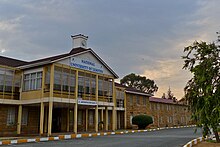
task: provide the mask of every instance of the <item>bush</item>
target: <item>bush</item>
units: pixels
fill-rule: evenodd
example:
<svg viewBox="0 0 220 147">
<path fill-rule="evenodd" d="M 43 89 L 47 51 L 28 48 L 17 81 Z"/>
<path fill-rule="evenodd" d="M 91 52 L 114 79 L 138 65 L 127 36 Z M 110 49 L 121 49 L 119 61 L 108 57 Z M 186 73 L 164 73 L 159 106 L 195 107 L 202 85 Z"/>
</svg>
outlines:
<svg viewBox="0 0 220 147">
<path fill-rule="evenodd" d="M 132 124 L 134 124 L 138 126 L 138 129 L 145 129 L 148 125 L 153 123 L 153 120 L 151 116 L 145 115 L 136 115 L 138 116 L 134 116 L 132 119 Z"/>
</svg>

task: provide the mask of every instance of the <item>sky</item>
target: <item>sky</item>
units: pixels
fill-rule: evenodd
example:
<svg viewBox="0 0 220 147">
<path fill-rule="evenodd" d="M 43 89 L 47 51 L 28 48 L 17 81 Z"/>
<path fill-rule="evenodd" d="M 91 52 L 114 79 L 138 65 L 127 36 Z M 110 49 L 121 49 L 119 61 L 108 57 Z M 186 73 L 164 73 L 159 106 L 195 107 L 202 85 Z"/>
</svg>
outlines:
<svg viewBox="0 0 220 147">
<path fill-rule="evenodd" d="M 159 89 L 154 96 L 161 97 L 163 93 L 167 93 L 169 87 L 178 100 L 184 96 L 184 88 L 191 75 L 189 72 L 182 69 L 183 61 L 180 57 L 184 55 L 183 51 L 184 47 L 191 45 L 195 40 L 211 42 L 217 39 L 216 32 L 220 30 L 220 8 L 220 0 L 110 0 L 51 0 L 0 0 L 0 55 L 28 61 L 69 52 L 72 48 L 72 44 L 71 35 L 82 34 L 87 35 L 89 38 L 87 43 L 88 47 L 93 49 L 119 76 L 119 80 L 128 74 L 135 73 L 144 76 L 155 81 Z"/>
</svg>

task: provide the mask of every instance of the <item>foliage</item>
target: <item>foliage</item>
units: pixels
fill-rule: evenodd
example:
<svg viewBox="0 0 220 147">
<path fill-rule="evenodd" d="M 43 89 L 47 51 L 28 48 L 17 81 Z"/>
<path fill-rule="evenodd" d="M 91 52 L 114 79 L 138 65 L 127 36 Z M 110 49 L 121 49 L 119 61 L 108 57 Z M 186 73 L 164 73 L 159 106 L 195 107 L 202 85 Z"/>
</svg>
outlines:
<svg viewBox="0 0 220 147">
<path fill-rule="evenodd" d="M 134 116 L 132 119 L 132 124 L 138 125 L 138 129 L 145 129 L 148 125 L 153 123 L 153 120 L 151 116 L 145 115 L 136 115 L 138 116 Z"/>
<path fill-rule="evenodd" d="M 217 131 L 217 127 L 220 120 L 220 67 L 219 48 L 213 43 L 208 44 L 205 42 L 194 42 L 192 45 L 184 48 L 184 52 L 186 52 L 186 55 L 182 57 L 185 63 L 184 64 L 183 69 L 189 70 L 194 76 L 188 81 L 186 86 L 184 90 L 185 90 L 185 96 L 187 100 L 191 106 L 191 109 L 193 114 L 193 118 L 197 123 L 197 124 L 206 128 L 207 126 L 212 128 L 216 137 L 217 142 L 219 142 L 219 137 Z M 208 132 L 206 129 L 204 132 Z"/>
<path fill-rule="evenodd" d="M 120 80 L 120 82 L 122 85 L 126 85 L 126 86 L 135 88 L 143 92 L 146 92 L 152 94 L 158 90 L 158 88 L 154 81 L 155 80 L 152 80 L 148 79 L 144 76 L 137 75 L 133 73 L 132 73 L 128 75 L 127 75 Z"/>
</svg>

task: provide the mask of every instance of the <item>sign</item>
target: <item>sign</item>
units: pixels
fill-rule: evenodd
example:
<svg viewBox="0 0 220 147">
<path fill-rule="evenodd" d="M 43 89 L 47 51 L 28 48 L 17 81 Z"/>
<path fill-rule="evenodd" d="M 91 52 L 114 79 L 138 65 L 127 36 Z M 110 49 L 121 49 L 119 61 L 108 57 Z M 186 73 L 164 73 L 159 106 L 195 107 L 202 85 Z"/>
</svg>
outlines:
<svg viewBox="0 0 220 147">
<path fill-rule="evenodd" d="M 100 73 L 102 74 L 103 72 L 103 66 L 99 64 L 92 61 L 88 61 L 90 60 L 74 57 L 73 56 L 70 60 L 70 66 L 85 70 L 93 72 Z"/>
<path fill-rule="evenodd" d="M 84 100 L 78 100 L 78 104 L 81 105 L 90 105 L 94 106 L 98 104 L 97 103 L 96 101 Z"/>
</svg>

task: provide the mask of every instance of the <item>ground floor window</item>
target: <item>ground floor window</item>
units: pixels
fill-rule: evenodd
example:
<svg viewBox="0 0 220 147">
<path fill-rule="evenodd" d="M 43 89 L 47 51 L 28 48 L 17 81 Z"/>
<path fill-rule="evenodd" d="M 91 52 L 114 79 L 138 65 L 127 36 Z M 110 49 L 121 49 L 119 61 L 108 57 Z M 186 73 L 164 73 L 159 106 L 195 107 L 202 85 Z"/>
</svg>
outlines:
<svg viewBox="0 0 220 147">
<path fill-rule="evenodd" d="M 130 125 L 132 125 L 132 123 L 133 113 L 131 113 L 130 116 Z"/>
<path fill-rule="evenodd" d="M 78 125 L 82 125 L 83 121 L 83 117 L 82 114 L 83 116 L 82 111 L 83 110 L 79 110 L 78 112 L 78 116 L 77 123 Z"/>
<path fill-rule="evenodd" d="M 28 121 L 28 108 L 23 108 L 22 117 L 22 125 L 27 125 Z"/>
<path fill-rule="evenodd" d="M 94 112 L 93 111 L 89 111 L 89 125 L 93 125 L 94 123 Z"/>
<path fill-rule="evenodd" d="M 14 125 L 15 123 L 15 107 L 10 107 L 8 108 L 7 121 L 7 125 Z"/>
</svg>

